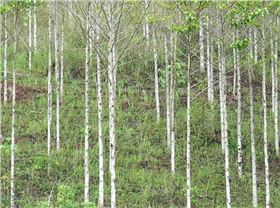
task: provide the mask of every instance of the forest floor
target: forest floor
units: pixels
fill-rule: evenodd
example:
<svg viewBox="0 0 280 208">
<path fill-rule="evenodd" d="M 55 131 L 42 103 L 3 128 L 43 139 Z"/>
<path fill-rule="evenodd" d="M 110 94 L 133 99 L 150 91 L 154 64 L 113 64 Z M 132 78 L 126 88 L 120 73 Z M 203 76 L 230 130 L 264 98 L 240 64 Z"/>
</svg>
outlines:
<svg viewBox="0 0 280 208">
<path fill-rule="evenodd" d="M 16 138 L 17 142 L 15 154 L 16 200 L 18 207 L 30 208 L 37 207 L 41 208 L 46 207 L 50 196 L 53 207 L 78 208 L 83 206 L 84 163 L 83 159 L 84 133 L 84 94 L 83 81 L 78 79 L 66 79 L 65 84 L 64 100 L 61 107 L 61 151 L 55 152 L 55 106 L 56 96 L 53 94 L 53 117 L 52 148 L 51 159 L 47 155 L 47 105 L 46 76 L 35 76 L 18 80 L 17 92 L 18 102 L 16 108 Z M 119 207 L 136 208 L 180 208 L 186 206 L 185 148 L 186 122 L 186 107 L 184 101 L 177 96 L 175 126 L 176 130 L 176 176 L 172 177 L 170 169 L 170 155 L 166 141 L 166 129 L 164 91 L 161 91 L 162 103 L 161 109 L 162 115 L 160 123 L 156 124 L 155 117 L 153 90 L 148 90 L 143 94 L 139 87 L 132 84 L 124 87 L 120 84 L 117 91 L 116 122 L 117 147 L 116 151 L 117 203 Z M 224 154 L 222 154 L 220 142 L 219 104 L 215 102 L 213 111 L 203 96 L 199 96 L 192 101 L 191 120 L 191 182 L 192 204 L 194 208 L 225 207 L 225 200 Z M 243 138 L 244 177 L 237 178 L 236 103 L 233 101 L 228 104 L 229 130 L 230 164 L 232 203 L 234 208 L 247 208 L 251 207 L 252 196 L 250 130 L 248 104 L 243 110 L 243 120 L 242 133 Z M 98 165 L 97 112 L 96 95 L 95 90 L 90 90 L 90 199 L 95 205 L 98 197 Z M 5 139 L 2 149 L 2 169 L 3 197 L 4 207 L 9 207 L 9 197 L 10 173 L 9 169 L 11 122 L 11 106 L 9 102 L 3 109 L 3 132 Z M 280 160 L 274 156 L 274 140 L 273 117 L 269 110 L 269 127 L 268 131 L 271 199 L 271 207 L 276 208 L 280 207 Z M 261 103 L 255 102 L 255 124 L 257 153 L 258 194 L 260 207 L 264 207 L 265 199 L 262 112 Z M 103 129 L 105 153 L 105 202 L 109 207 L 110 195 L 108 160 L 108 100 L 106 94 L 107 89 L 104 83 L 104 94 Z M 47 173 L 48 163 L 50 168 L 50 174 Z M 249 103 L 247 97 L 243 103 Z M 93 89 L 95 83 L 90 83 Z"/>
</svg>

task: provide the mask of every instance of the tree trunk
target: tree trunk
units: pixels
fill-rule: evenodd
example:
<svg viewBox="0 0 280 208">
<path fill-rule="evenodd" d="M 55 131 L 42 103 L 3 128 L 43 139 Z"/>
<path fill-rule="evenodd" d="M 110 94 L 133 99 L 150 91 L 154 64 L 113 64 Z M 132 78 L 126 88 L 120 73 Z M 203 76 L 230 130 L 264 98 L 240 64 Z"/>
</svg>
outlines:
<svg viewBox="0 0 280 208">
<path fill-rule="evenodd" d="M 64 93 L 64 11 L 62 11 L 61 29 L 61 47 L 60 56 L 61 60 L 60 73 L 60 95 L 61 103 L 63 103 Z"/>
<path fill-rule="evenodd" d="M 272 111 L 274 115 L 275 112 L 275 90 L 276 92 L 275 83 L 276 80 L 275 76 L 276 70 L 274 68 L 275 64 L 274 63 L 274 43 L 272 31 L 271 24 L 269 28 L 270 36 L 270 41 L 271 57 L 271 84 L 272 88 L 271 90 L 272 94 L 271 98 L 272 96 Z M 274 116 L 275 118 L 275 115 Z"/>
<path fill-rule="evenodd" d="M 222 134 L 224 137 L 224 145 L 225 165 L 225 169 L 226 189 L 226 199 L 227 208 L 231 208 L 231 202 L 230 181 L 230 168 L 229 159 L 228 138 L 228 123 L 227 119 L 226 98 L 227 94 L 226 85 L 226 74 L 225 65 L 226 65 L 225 61 L 224 38 L 224 19 L 222 15 L 221 18 L 221 32 L 222 44 L 218 42 L 220 64 L 221 64 L 221 94 L 222 96 L 220 105 L 222 106 L 223 120 L 223 129 L 224 133 Z"/>
<path fill-rule="evenodd" d="M 190 87 L 190 76 L 191 60 L 191 56 L 190 47 L 189 45 L 188 53 L 187 74 L 187 115 L 187 130 L 186 149 L 186 168 L 187 186 L 187 208 L 191 208 L 191 181 L 190 164 L 191 160 L 190 155 L 190 121 L 191 103 L 190 98 L 191 94 Z M 190 40 L 189 41 L 190 43 Z"/>
<path fill-rule="evenodd" d="M 103 208 L 104 206 L 104 160 L 103 156 L 104 152 L 103 142 L 102 127 L 102 88 L 101 73 L 101 69 L 100 48 L 100 33 L 98 25 L 99 25 L 100 20 L 97 16 L 96 22 L 97 20 L 96 33 L 96 58 L 97 78 L 97 93 L 98 113 L 98 134 L 99 154 L 99 191 L 98 204 L 98 208 Z"/>
<path fill-rule="evenodd" d="M 7 102 L 7 73 L 8 69 L 7 66 L 8 50 L 8 36 L 7 25 L 8 27 L 7 20 L 7 12 L 5 12 L 4 15 L 4 78 L 3 76 L 4 80 L 4 104 L 8 103 Z M 7 0 L 5 0 L 5 4 L 7 4 Z"/>
<path fill-rule="evenodd" d="M 152 28 L 152 33 L 153 45 L 154 63 L 154 67 L 155 85 L 155 91 L 156 109 L 156 115 L 157 121 L 159 124 L 160 118 L 160 104 L 159 89 L 159 85 L 158 68 L 158 60 L 157 47 L 156 32 L 155 23 Z M 155 15 L 155 0 L 153 0 L 152 3 L 152 11 L 154 17 Z"/>
<path fill-rule="evenodd" d="M 108 2 L 109 6 L 109 15 L 108 19 L 109 23 L 109 32 L 108 55 L 108 77 L 109 85 L 108 83 L 109 99 L 109 132 L 110 154 L 110 163 L 111 187 L 111 208 L 113 208 L 117 207 L 116 202 L 116 188 L 115 179 L 116 181 L 115 164 L 116 156 L 115 149 L 116 145 L 115 136 L 115 107 L 116 85 L 116 75 L 117 65 L 115 44 L 116 36 L 116 26 L 114 14 L 113 12 L 115 0 L 111 0 Z"/>
<path fill-rule="evenodd" d="M 174 111 L 175 103 L 175 75 L 174 71 L 176 60 L 176 33 L 171 33 L 171 48 L 174 50 L 170 52 L 173 52 L 173 57 L 171 58 L 171 62 L 170 81 L 170 88 L 169 93 L 170 93 L 169 97 L 170 101 L 169 100 L 170 112 L 170 132 L 171 130 L 170 138 L 171 158 L 171 171 L 174 177 L 175 175 L 175 120 L 174 115 L 175 115 Z"/>
<path fill-rule="evenodd" d="M 277 38 L 275 38 L 275 42 L 274 49 L 275 50 L 274 54 L 274 61 L 275 67 L 274 65 L 275 73 L 275 110 L 274 114 L 275 118 L 274 120 L 275 132 L 275 144 L 276 156 L 278 157 L 280 156 L 279 149 L 279 135 L 278 118 L 278 42 Z M 278 18 L 276 18 L 276 28 L 278 28 Z"/>
<path fill-rule="evenodd" d="M 169 148 L 170 146 L 171 132 L 170 111 L 171 108 L 170 107 L 170 73 L 168 59 L 168 54 L 167 37 L 167 32 L 164 32 L 164 49 L 165 63 L 166 85 L 166 112 L 167 130 L 167 144 Z"/>
<path fill-rule="evenodd" d="M 89 47 L 90 31 L 90 8 L 91 4 L 92 3 L 88 2 L 87 14 L 86 27 L 86 48 L 85 55 L 86 53 L 85 72 L 85 134 L 84 153 L 84 201 L 86 205 L 89 201 L 89 153 L 88 155 L 89 147 L 89 140 L 88 142 L 89 134 L 89 98 L 88 94 L 89 90 L 88 80 L 89 62 L 90 62 L 89 51 Z"/>
<path fill-rule="evenodd" d="M 13 70 L 12 74 L 13 78 L 12 97 L 12 120 L 11 139 L 11 191 L 11 208 L 15 208 L 16 207 L 15 202 L 15 128 L 16 112 L 15 108 L 16 102 L 16 63 L 17 43 L 17 35 L 18 37 L 17 30 L 17 19 L 18 11 L 17 8 L 14 14 L 14 36 L 13 40 L 14 42 L 13 61 Z"/>
<path fill-rule="evenodd" d="M 249 83 L 249 87 L 250 93 L 249 91 L 250 103 L 250 122 L 251 142 L 251 152 L 252 156 L 251 160 L 252 164 L 252 191 L 253 203 L 253 207 L 256 208 L 258 207 L 257 188 L 257 183 L 256 164 L 256 154 L 255 139 L 254 120 L 254 96 L 252 79 L 253 75 L 253 71 L 252 67 L 249 67 L 248 71 Z M 252 61 L 254 57 L 253 49 L 253 45 L 252 30 L 251 28 L 249 32 L 250 42 L 250 54 Z"/>
<path fill-rule="evenodd" d="M 34 41 L 34 51 L 36 54 L 37 50 L 37 8 L 36 4 L 37 0 L 34 0 L 34 6 L 35 4 L 33 13 L 34 17 L 34 37 L 33 35 Z"/>
<path fill-rule="evenodd" d="M 268 150 L 267 131 L 267 109 L 266 90 L 266 72 L 265 53 L 265 23 L 263 19 L 262 32 L 262 80 L 262 84 L 263 104 L 263 126 L 264 132 L 263 136 L 264 142 L 264 150 L 265 170 L 265 177 L 266 197 L 266 208 L 269 208 L 270 206 L 270 197 L 269 178 L 269 167 Z"/>
<path fill-rule="evenodd" d="M 29 60 L 28 62 L 29 64 L 29 70 L 31 70 L 32 66 L 32 11 L 30 7 L 28 10 L 29 15 L 28 13 L 29 21 L 29 50 L 28 48 L 29 52 L 29 58 L 28 56 Z"/>
<path fill-rule="evenodd" d="M 205 63 L 204 50 L 204 38 L 203 23 L 202 17 L 200 15 L 199 22 L 199 43 L 200 59 L 200 72 L 203 73 L 205 72 L 205 65 L 204 61 Z"/>
<path fill-rule="evenodd" d="M 242 130 L 241 132 L 242 124 L 242 109 L 241 90 L 241 81 L 240 62 L 240 54 L 239 49 L 236 49 L 236 66 L 237 84 L 237 99 L 238 103 L 237 112 L 237 134 L 238 152 L 238 176 L 241 177 L 242 177 Z"/>
<path fill-rule="evenodd" d="M 51 146 L 51 135 L 52 117 L 52 85 L 51 81 L 52 77 L 52 34 L 51 36 L 52 30 L 52 16 L 51 11 L 52 13 L 51 4 L 49 1 L 48 6 L 48 10 L 49 14 L 48 19 L 48 117 L 47 136 L 47 150 L 48 156 L 50 156 Z M 49 167 L 48 169 L 48 174 L 49 172 Z"/>
<path fill-rule="evenodd" d="M 60 149 L 60 108 L 60 97 L 59 88 L 60 84 L 59 69 L 59 54 L 58 37 L 58 33 L 57 10 L 57 0 L 55 0 L 54 3 L 54 37 L 55 55 L 55 68 L 56 86 L 56 148 L 58 152 Z"/>
</svg>

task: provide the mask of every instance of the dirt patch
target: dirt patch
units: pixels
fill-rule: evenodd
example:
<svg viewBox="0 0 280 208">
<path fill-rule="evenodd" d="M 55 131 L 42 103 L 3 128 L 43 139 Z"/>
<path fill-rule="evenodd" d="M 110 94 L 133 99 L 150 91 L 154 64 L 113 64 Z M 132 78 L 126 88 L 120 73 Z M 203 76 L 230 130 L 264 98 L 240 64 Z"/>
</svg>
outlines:
<svg viewBox="0 0 280 208">
<path fill-rule="evenodd" d="M 36 97 L 40 94 L 45 92 L 47 91 L 43 88 L 35 88 L 24 86 L 16 85 L 16 101 L 17 103 L 26 101 L 32 99 Z M 12 94 L 13 86 L 11 82 L 8 82 L 7 85 L 7 92 L 8 102 L 11 102 L 12 100 Z M 4 90 L 3 85 L 4 84 L 0 83 L 0 87 L 2 87 L 1 94 L 3 100 Z"/>
</svg>

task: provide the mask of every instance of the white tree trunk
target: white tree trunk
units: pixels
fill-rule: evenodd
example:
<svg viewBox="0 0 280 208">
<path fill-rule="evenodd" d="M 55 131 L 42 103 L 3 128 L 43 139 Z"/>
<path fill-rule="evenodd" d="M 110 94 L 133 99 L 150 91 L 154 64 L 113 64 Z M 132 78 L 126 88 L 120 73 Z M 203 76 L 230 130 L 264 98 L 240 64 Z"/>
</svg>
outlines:
<svg viewBox="0 0 280 208">
<path fill-rule="evenodd" d="M 89 39 L 92 38 L 88 35 L 90 35 L 90 12 L 90 8 L 91 4 L 92 3 L 88 2 L 87 14 L 86 25 L 86 48 L 85 55 L 86 53 L 85 70 L 85 129 L 84 158 L 84 201 L 86 205 L 89 201 L 89 153 L 88 155 L 89 147 L 89 140 L 88 142 L 89 134 L 89 97 L 88 92 L 89 94 L 88 78 L 89 64 L 90 60 L 89 53 Z"/>
<path fill-rule="evenodd" d="M 149 28 L 148 17 L 147 13 L 148 15 L 148 8 L 149 4 L 148 0 L 144 0 L 145 2 L 145 8 L 146 12 L 145 19 L 145 31 L 146 45 L 148 51 L 149 45 Z"/>
<path fill-rule="evenodd" d="M 234 72 L 233 79 L 233 92 L 232 90 L 234 98 L 236 98 L 236 84 L 237 80 L 236 76 L 237 72 L 236 73 L 237 69 L 236 56 L 236 48 L 233 48 L 233 68 Z"/>
<path fill-rule="evenodd" d="M 8 36 L 7 25 L 8 27 L 7 20 L 7 14 L 5 11 L 4 16 L 4 42 L 5 40 L 4 45 L 4 78 L 3 76 L 4 80 L 4 93 L 3 91 L 4 97 L 4 104 L 8 103 L 7 102 L 7 73 L 8 69 L 7 65 L 8 51 Z M 5 0 L 5 5 L 7 1 L 8 0 Z"/>
<path fill-rule="evenodd" d="M 262 29 L 262 78 L 263 76 L 262 84 L 263 104 L 263 126 L 264 132 L 263 136 L 264 142 L 264 148 L 265 176 L 266 197 L 266 208 L 269 208 L 270 206 L 270 201 L 269 174 L 269 168 L 268 149 L 267 130 L 267 109 L 266 90 L 266 72 L 265 53 L 265 44 L 266 46 L 265 39 L 265 22 L 263 22 Z"/>
<path fill-rule="evenodd" d="M 219 84 L 220 100 L 220 115 L 221 131 L 221 143 L 222 151 L 224 154 L 225 145 L 224 147 L 225 141 L 224 143 L 225 138 L 224 131 L 224 115 L 223 98 L 223 93 L 222 88 L 223 84 L 222 77 L 222 67 L 221 52 L 221 48 L 219 43 L 218 45 L 218 60 L 219 76 Z"/>
<path fill-rule="evenodd" d="M 166 110 L 167 132 L 167 143 L 168 147 L 170 147 L 171 131 L 171 124 L 170 113 L 171 108 L 170 103 L 170 73 L 168 59 L 168 54 L 167 37 L 167 32 L 164 32 L 164 49 L 165 63 L 166 83 Z"/>
<path fill-rule="evenodd" d="M 271 84 L 272 88 L 271 90 L 272 94 L 271 98 L 272 96 L 272 112 L 275 113 L 275 90 L 276 92 L 275 83 L 276 79 L 275 76 L 276 70 L 274 68 L 275 64 L 274 63 L 274 43 L 272 29 L 270 24 L 269 30 L 270 32 L 270 41 L 271 57 Z M 274 116 L 275 118 L 275 115 Z"/>
<path fill-rule="evenodd" d="M 241 81 L 240 62 L 240 56 L 239 49 L 236 49 L 236 66 L 237 84 L 237 99 L 238 103 L 237 110 L 237 134 L 238 152 L 238 176 L 241 177 L 242 177 L 242 134 L 241 130 L 242 126 L 242 109 L 241 90 Z"/>
<path fill-rule="evenodd" d="M 188 55 L 188 63 L 187 80 L 188 84 L 187 82 L 187 129 L 186 148 L 186 168 L 187 186 L 187 208 L 191 208 L 191 175 L 190 171 L 191 169 L 190 165 L 191 161 L 190 154 L 190 144 L 191 146 L 190 139 L 190 119 L 191 105 L 190 98 L 191 94 L 190 87 L 190 75 L 191 59 L 191 55 L 190 50 L 189 48 Z"/>
<path fill-rule="evenodd" d="M 224 117 L 224 140 L 225 158 L 225 170 L 226 184 L 227 208 L 230 208 L 231 206 L 231 201 L 230 182 L 230 169 L 229 158 L 228 139 L 228 123 L 227 118 L 226 99 L 226 80 L 225 61 L 225 56 L 223 48 L 222 51 L 222 81 L 223 99 Z"/>
<path fill-rule="evenodd" d="M 116 202 L 116 188 L 115 179 L 116 181 L 115 164 L 116 156 L 115 149 L 116 145 L 115 136 L 115 107 L 116 85 L 116 75 L 117 65 L 115 44 L 116 36 L 116 28 L 114 16 L 113 12 L 113 8 L 115 1 L 116 0 L 111 0 L 107 3 L 109 3 L 109 15 L 108 19 L 109 23 L 109 32 L 108 55 L 108 77 L 109 85 L 108 83 L 109 93 L 109 132 L 110 154 L 110 163 L 111 187 L 111 208 L 113 208 L 117 207 Z"/>
<path fill-rule="evenodd" d="M 170 93 L 169 97 L 170 101 L 169 100 L 170 112 L 170 132 L 171 130 L 170 139 L 171 159 L 171 172 L 175 177 L 175 117 L 174 109 L 175 107 L 175 75 L 174 71 L 176 60 L 176 33 L 171 33 L 171 48 L 174 50 L 170 52 L 173 52 L 173 56 L 171 59 L 171 63 L 170 80 L 169 93 Z"/>
<path fill-rule="evenodd" d="M 222 121 L 223 125 L 222 130 L 224 131 L 221 136 L 224 136 L 224 145 L 225 165 L 225 169 L 226 189 L 226 199 L 227 208 L 231 208 L 231 202 L 230 181 L 230 168 L 229 159 L 228 138 L 228 123 L 227 119 L 226 98 L 227 94 L 226 85 L 226 72 L 225 67 L 226 65 L 224 45 L 224 35 L 223 20 L 223 16 L 221 16 L 221 30 L 222 44 L 218 42 L 219 58 L 221 72 L 220 77 L 221 75 L 220 85 L 221 89 L 220 90 L 221 100 L 220 98 L 221 112 L 223 115 Z"/>
<path fill-rule="evenodd" d="M 3 86 L 2 79 L 2 66 L 0 69 L 0 81 L 1 79 L 0 86 L 0 145 L 2 146 L 3 141 L 2 128 L 2 90 Z M 2 208 L 2 148 L 0 148 L 0 208 Z M 0 38 L 2 42 L 2 34 L 3 28 L 4 27 L 0 26 Z M 1 58 L 0 63 L 1 67 L 3 63 Z M 2 47 L 0 51 L 0 52 L 2 56 Z"/>
<path fill-rule="evenodd" d="M 152 33 L 153 47 L 154 63 L 154 67 L 155 85 L 155 91 L 156 109 L 156 114 L 157 122 L 161 121 L 160 120 L 160 104 L 159 89 L 159 85 L 158 68 L 158 60 L 157 47 L 156 32 L 155 23 L 152 28 Z M 155 0 L 153 0 L 152 3 L 152 11 L 154 17 L 155 15 Z"/>
<path fill-rule="evenodd" d="M 54 37 L 55 55 L 55 68 L 56 86 L 56 148 L 58 152 L 60 149 L 60 108 L 60 97 L 59 88 L 60 84 L 59 69 L 59 55 L 58 36 L 58 30 L 57 11 L 57 0 L 54 0 Z"/>
<path fill-rule="evenodd" d="M 274 61 L 275 67 L 274 65 L 275 73 L 275 110 L 274 114 L 275 118 L 274 117 L 275 135 L 275 144 L 276 156 L 278 157 L 280 156 L 279 149 L 279 134 L 278 117 L 278 41 L 279 40 L 275 39 L 274 52 Z M 278 26 L 278 18 L 276 18 L 276 29 Z"/>
<path fill-rule="evenodd" d="M 98 134 L 99 154 L 99 187 L 98 204 L 98 208 L 103 208 L 104 206 L 104 160 L 103 156 L 104 152 L 103 142 L 102 127 L 102 91 L 101 70 L 100 49 L 100 34 L 98 26 L 96 26 L 96 58 L 97 78 L 97 93 L 98 113 Z M 96 22 L 97 20 L 97 25 L 99 25 L 99 19 L 97 16 Z"/>
<path fill-rule="evenodd" d="M 204 61 L 205 63 L 204 50 L 204 38 L 203 23 L 202 17 L 200 15 L 199 22 L 199 43 L 200 59 L 200 72 L 203 73 L 205 72 L 205 65 Z"/>
<path fill-rule="evenodd" d="M 34 4 L 35 4 L 33 13 L 34 17 L 34 37 L 33 35 L 34 41 L 34 51 L 36 54 L 37 50 L 37 10 L 36 1 L 38 0 L 34 0 Z"/>
<path fill-rule="evenodd" d="M 29 7 L 28 11 L 29 25 L 29 50 L 28 48 L 29 52 L 29 58 L 28 56 L 29 60 L 28 62 L 29 64 L 29 70 L 31 70 L 32 66 L 32 11 Z"/>
<path fill-rule="evenodd" d="M 15 132 L 16 108 L 15 110 L 16 104 L 16 63 L 17 43 L 17 35 L 18 37 L 17 30 L 17 19 L 18 11 L 15 11 L 14 18 L 14 35 L 13 40 L 14 44 L 13 61 L 13 70 L 12 74 L 13 78 L 12 91 L 12 120 L 11 139 L 11 185 L 10 189 L 11 195 L 11 208 L 15 208 L 16 207 L 15 202 Z"/>
<path fill-rule="evenodd" d="M 63 103 L 64 93 L 64 10 L 62 14 L 61 27 L 61 44 L 60 48 L 61 46 L 60 55 L 61 60 L 60 71 L 60 95 L 61 103 Z"/>
<path fill-rule="evenodd" d="M 249 86 L 250 94 L 249 92 L 250 100 L 250 122 L 251 142 L 251 150 L 252 174 L 252 193 L 253 203 L 253 207 L 256 208 L 258 207 L 257 188 L 257 184 L 256 165 L 256 154 L 255 139 L 254 120 L 254 96 L 252 79 L 253 75 L 253 68 L 251 67 L 249 67 L 248 72 L 249 82 Z M 253 45 L 252 30 L 251 28 L 249 32 L 250 44 L 250 54 L 252 61 L 254 57 L 253 49 Z"/>
<path fill-rule="evenodd" d="M 48 19 L 48 117 L 47 136 L 47 150 L 48 156 L 50 156 L 51 146 L 51 134 L 52 116 L 52 85 L 51 81 L 52 77 L 52 34 L 51 36 L 52 30 L 52 13 L 51 4 L 49 1 L 48 6 L 48 10 L 49 14 Z"/>
<path fill-rule="evenodd" d="M 254 28 L 254 42 L 253 40 L 254 44 L 254 60 L 256 64 L 258 60 L 258 32 L 257 28 Z"/>
<path fill-rule="evenodd" d="M 207 87 L 208 97 L 208 101 L 211 102 L 211 60 L 210 55 L 211 51 L 210 46 L 209 27 L 209 18 L 207 21 L 206 39 L 206 44 L 207 60 Z"/>
</svg>

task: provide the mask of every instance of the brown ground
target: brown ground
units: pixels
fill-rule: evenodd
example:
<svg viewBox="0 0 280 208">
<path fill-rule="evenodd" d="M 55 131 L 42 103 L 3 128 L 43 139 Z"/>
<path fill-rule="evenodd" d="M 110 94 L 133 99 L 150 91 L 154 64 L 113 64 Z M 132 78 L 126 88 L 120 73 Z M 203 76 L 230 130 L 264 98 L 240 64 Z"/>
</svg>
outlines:
<svg viewBox="0 0 280 208">
<path fill-rule="evenodd" d="M 40 93 L 44 93 L 46 90 L 42 88 L 35 88 L 24 86 L 16 85 L 16 102 L 23 102 L 27 100 L 33 99 L 33 98 L 38 96 Z M 8 102 L 11 102 L 12 100 L 12 88 L 13 90 L 12 82 L 8 82 L 7 92 L 8 98 Z M 2 85 L 3 87 L 2 83 L 0 83 L 1 91 L 1 95 L 3 100 L 3 90 L 4 92 Z"/>
</svg>

